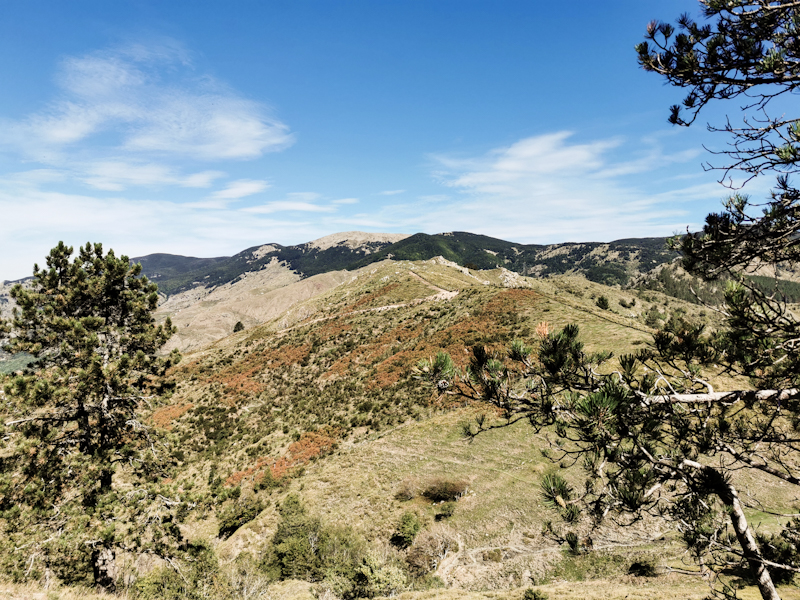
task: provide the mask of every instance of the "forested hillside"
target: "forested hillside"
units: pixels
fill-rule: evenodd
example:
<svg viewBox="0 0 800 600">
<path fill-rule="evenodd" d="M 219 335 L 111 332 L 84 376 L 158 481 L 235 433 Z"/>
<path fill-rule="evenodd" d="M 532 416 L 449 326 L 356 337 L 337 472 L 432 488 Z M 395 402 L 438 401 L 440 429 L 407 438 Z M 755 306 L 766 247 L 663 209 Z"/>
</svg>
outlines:
<svg viewBox="0 0 800 600">
<path fill-rule="evenodd" d="M 322 242 L 318 240 L 295 246 L 271 244 L 247 249 L 232 257 L 204 259 L 158 254 L 132 259 L 142 264 L 145 275 L 158 283 L 162 294 L 173 294 L 197 287 L 208 288 L 230 283 L 248 272 L 259 271 L 275 261 L 305 277 L 336 270 L 352 270 L 388 258 L 399 260 L 426 260 L 441 256 L 460 265 L 474 269 L 488 269 L 500 267 L 525 275 L 542 276 L 570 273 L 585 275 L 589 280 L 610 285 L 625 285 L 658 266 L 674 259 L 678 255 L 666 248 L 666 238 L 648 238 L 619 240 L 608 243 L 597 242 L 543 245 L 524 245 L 464 232 L 456 232 L 431 235 L 421 233 L 410 236 L 394 236 L 378 233 L 374 239 L 359 231 L 329 236 L 332 240 Z"/>
</svg>

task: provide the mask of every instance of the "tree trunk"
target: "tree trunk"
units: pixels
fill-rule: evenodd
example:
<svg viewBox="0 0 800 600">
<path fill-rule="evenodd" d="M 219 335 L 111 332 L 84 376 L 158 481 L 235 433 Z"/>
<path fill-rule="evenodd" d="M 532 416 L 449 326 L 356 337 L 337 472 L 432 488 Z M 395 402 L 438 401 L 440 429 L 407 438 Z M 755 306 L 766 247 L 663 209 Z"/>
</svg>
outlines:
<svg viewBox="0 0 800 600">
<path fill-rule="evenodd" d="M 113 471 L 110 469 L 102 469 L 98 478 L 99 484 L 99 493 L 101 494 L 110 490 L 112 486 Z"/>
<path fill-rule="evenodd" d="M 730 508 L 730 515 L 733 527 L 744 556 L 748 563 L 751 571 L 757 582 L 763 600 L 781 600 L 764 562 L 758 546 L 747 522 L 737 491 L 731 484 L 726 482 L 718 472 L 710 467 L 706 467 L 709 471 L 713 471 L 719 482 L 718 494 L 723 503 Z"/>
<path fill-rule="evenodd" d="M 106 547 L 97 547 L 92 554 L 92 561 L 93 573 L 96 586 L 105 592 L 112 593 L 116 591 L 116 582 L 118 576 L 114 549 Z"/>
</svg>

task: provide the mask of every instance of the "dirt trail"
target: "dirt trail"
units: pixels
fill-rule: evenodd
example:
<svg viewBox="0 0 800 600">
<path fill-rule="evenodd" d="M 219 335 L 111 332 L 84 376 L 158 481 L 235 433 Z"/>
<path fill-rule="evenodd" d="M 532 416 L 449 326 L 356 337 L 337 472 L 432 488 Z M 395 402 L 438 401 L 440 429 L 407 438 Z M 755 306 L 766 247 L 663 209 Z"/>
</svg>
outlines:
<svg viewBox="0 0 800 600">
<path fill-rule="evenodd" d="M 457 534 L 456 541 L 458 545 L 456 551 L 446 553 L 433 572 L 449 585 L 453 585 L 454 581 L 460 575 L 454 571 L 460 569 L 474 572 L 476 569 L 487 568 L 485 554 L 495 552 L 499 549 L 497 545 L 467 548 L 461 536 Z M 506 544 L 502 547 L 503 561 L 520 557 L 552 554 L 561 555 L 561 547 L 556 545 L 534 548 L 523 546 Z M 627 548 L 648 547 L 661 536 L 657 536 L 652 539 L 645 539 L 636 543 L 611 543 L 593 546 L 592 550 L 608 550 L 620 548 Z M 695 574 L 688 571 L 687 574 Z"/>
<path fill-rule="evenodd" d="M 409 268 L 409 273 L 415 278 L 427 286 L 433 289 L 438 293 L 428 298 L 434 298 L 441 297 L 444 299 L 450 299 L 458 294 L 458 291 L 452 291 L 446 290 L 437 286 L 431 282 L 427 280 L 414 271 Z"/>
<path fill-rule="evenodd" d="M 409 270 L 410 275 L 417 279 L 424 284 L 437 292 L 433 295 L 418 299 L 409 302 L 386 305 L 372 308 L 362 309 L 317 318 L 302 322 L 292 326 L 278 330 L 275 334 L 281 336 L 297 328 L 302 327 L 337 318 L 373 312 L 380 312 L 410 306 L 418 305 L 426 302 L 441 301 L 448 301 L 458 296 L 459 290 L 451 291 L 443 289 L 428 281 L 413 271 Z"/>
</svg>

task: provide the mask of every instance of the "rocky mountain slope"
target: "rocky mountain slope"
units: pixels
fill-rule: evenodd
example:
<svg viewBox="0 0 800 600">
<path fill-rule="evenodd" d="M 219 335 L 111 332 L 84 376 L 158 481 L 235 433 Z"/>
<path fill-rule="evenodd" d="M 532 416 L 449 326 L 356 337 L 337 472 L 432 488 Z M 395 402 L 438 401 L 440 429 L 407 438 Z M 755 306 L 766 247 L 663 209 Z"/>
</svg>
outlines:
<svg viewBox="0 0 800 600">
<path fill-rule="evenodd" d="M 297 246 L 283 246 L 279 244 L 266 244 L 249 248 L 231 257 L 210 258 L 206 259 L 164 254 L 155 254 L 132 259 L 142 264 L 144 273 L 158 284 L 161 292 L 170 295 L 198 287 L 209 288 L 233 282 L 246 273 L 258 271 L 276 263 L 282 264 L 302 277 L 307 277 L 335 270 L 346 269 L 363 258 L 408 236 L 401 234 L 372 234 L 360 232 L 345 232 L 331 235 Z"/>
<path fill-rule="evenodd" d="M 437 397 L 415 377 L 414 365 L 444 348 L 462 367 L 469 358 L 467 348 L 477 343 L 499 352 L 514 338 L 534 342 L 542 332 L 577 322 L 588 351 L 609 349 L 621 355 L 652 343 L 648 316 L 676 314 L 714 322 L 699 306 L 676 300 L 654 291 L 634 292 L 604 286 L 574 275 L 535 280 L 504 269 L 473 271 L 441 258 L 424 261 L 385 260 L 349 273 L 348 278 L 297 302 L 287 311 L 189 354 L 172 374 L 176 392 L 153 409 L 152 424 L 168 430 L 178 450 L 172 483 L 176 495 L 206 493 L 217 499 L 214 509 L 190 513 L 181 526 L 189 536 L 209 541 L 224 562 L 267 556 L 281 517 L 278 509 L 290 494 L 297 494 L 310 514 L 324 524 L 347 524 L 383 563 L 405 571 L 409 589 L 443 586 L 442 597 L 491 590 L 501 598 L 519 598 L 526 587 L 579 578 L 605 580 L 605 597 L 615 585 L 635 585 L 650 597 L 703 596 L 701 581 L 664 575 L 670 568 L 682 568 L 680 543 L 659 521 L 628 528 L 605 527 L 592 532 L 594 552 L 584 555 L 565 554 L 557 539 L 543 532 L 543 524 L 554 517 L 537 493 L 542 475 L 558 468 L 577 481 L 577 467 L 552 463 L 539 451 L 547 446 L 547 431 L 535 436 L 525 423 L 488 433 L 469 443 L 461 435 L 463 424 L 483 415 L 496 420 L 494 412 L 456 396 Z M 226 516 L 239 505 L 262 507 L 229 536 L 218 534 Z M 391 542 L 405 514 L 413 514 L 422 527 L 409 547 Z M 773 504 L 791 506 L 791 491 L 762 480 L 751 484 L 752 493 L 769 495 Z M 427 490 L 443 481 L 464 486 L 448 508 L 430 499 Z M 313 582 L 295 597 L 324 593 L 334 583 Z M 719 390 L 742 384 L 718 373 L 712 380 Z M 629 576 L 636 564 L 653 565 L 648 577 Z M 595 300 L 605 294 L 611 308 L 601 310 Z M 419 567 L 420 555 L 432 559 Z"/>
<path fill-rule="evenodd" d="M 384 260 L 430 260 L 439 255 L 468 272 L 479 274 L 480 270 L 502 267 L 508 271 L 539 277 L 570 273 L 583 275 L 593 281 L 620 284 L 633 281 L 674 259 L 675 254 L 667 250 L 663 238 L 624 240 L 610 243 L 558 244 L 546 246 L 523 245 L 469 233 L 458 232 L 434 235 L 370 234 L 359 232 L 343 232 L 296 246 L 287 247 L 271 244 L 250 248 L 232 257 L 205 259 L 159 254 L 132 259 L 142 264 L 144 273 L 157 283 L 166 300 L 159 308 L 159 318 L 170 317 L 180 330 L 169 345 L 182 350 L 195 349 L 231 333 L 237 322 L 249 327 L 272 319 L 295 304 L 350 280 L 363 270 Z"/>
<path fill-rule="evenodd" d="M 370 234 L 359 232 L 344 232 L 295 246 L 268 244 L 247 249 L 232 257 L 203 259 L 163 254 L 149 255 L 132 259 L 142 264 L 144 273 L 152 280 L 157 282 L 161 291 L 168 295 L 199 287 L 214 287 L 232 282 L 244 274 L 265 268 L 276 261 L 303 277 L 307 277 L 335 270 L 352 270 L 388 258 L 399 260 L 428 260 L 438 255 L 473 270 L 501 267 L 526 275 L 541 276 L 572 273 L 585 275 L 589 280 L 612 285 L 627 283 L 637 276 L 673 259 L 678 255 L 665 247 L 666 238 L 647 238 L 620 240 L 608 243 L 571 243 L 544 245 L 524 245 L 464 232 L 455 232 L 432 235 Z"/>
</svg>

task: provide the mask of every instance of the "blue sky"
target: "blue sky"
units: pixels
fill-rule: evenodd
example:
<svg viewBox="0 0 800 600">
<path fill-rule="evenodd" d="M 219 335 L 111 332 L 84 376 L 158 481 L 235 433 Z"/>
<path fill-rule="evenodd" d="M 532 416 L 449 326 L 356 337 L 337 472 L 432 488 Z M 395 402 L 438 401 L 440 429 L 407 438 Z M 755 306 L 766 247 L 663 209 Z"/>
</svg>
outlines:
<svg viewBox="0 0 800 600">
<path fill-rule="evenodd" d="M 440 0 L 193 1 L 119 0 L 9 0 L 0 4 L 0 280 L 24 277 L 60 239 L 75 246 L 94 240 L 132 257 L 160 251 L 197 256 L 228 255 L 262 243 L 297 244 L 339 231 L 418 232 L 470 231 L 523 243 L 597 241 L 670 234 L 699 226 L 706 213 L 717 209 L 726 191 L 701 164 L 711 158 L 701 146 L 720 147 L 726 139 L 707 132 L 701 123 L 687 130 L 667 125 L 668 107 L 683 95 L 638 67 L 634 50 L 651 18 L 674 21 L 681 12 L 699 13 L 694 0 L 575 0 L 571 2 Z M 716 106 L 704 116 L 713 123 L 739 107 Z M 747 190 L 759 198 L 767 192 L 751 183 Z"/>
</svg>

